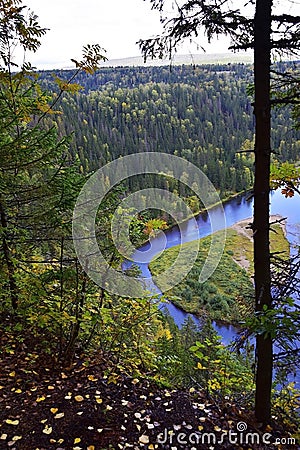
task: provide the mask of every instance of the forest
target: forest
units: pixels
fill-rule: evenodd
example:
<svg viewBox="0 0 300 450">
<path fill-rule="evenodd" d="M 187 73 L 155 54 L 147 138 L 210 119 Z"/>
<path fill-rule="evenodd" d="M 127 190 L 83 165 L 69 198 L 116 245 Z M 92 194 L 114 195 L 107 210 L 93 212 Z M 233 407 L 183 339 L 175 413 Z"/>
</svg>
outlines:
<svg viewBox="0 0 300 450">
<path fill-rule="evenodd" d="M 158 151 L 176 155 L 185 158 L 200 168 L 205 173 L 220 192 L 221 198 L 226 198 L 228 194 L 246 190 L 253 186 L 253 155 L 249 153 L 239 153 L 253 148 L 254 132 L 254 121 L 251 103 L 251 94 L 247 94 L 252 82 L 252 66 L 228 64 L 196 67 L 189 66 L 129 68 L 104 68 L 92 75 L 80 74 L 76 80 L 84 88 L 73 97 L 64 97 L 61 106 L 62 115 L 54 120 L 61 135 L 74 135 L 69 149 L 73 158 L 79 158 L 84 172 L 92 171 L 121 155 L 147 151 Z M 291 107 L 273 109 L 272 134 L 275 160 L 296 162 L 299 154 L 299 135 L 292 126 Z M 40 77 L 47 88 L 53 89 L 52 74 L 43 72 Z M 292 70 L 296 63 L 280 63 L 277 68 Z M 64 79 L 71 78 L 74 72 L 54 73 Z"/>
<path fill-rule="evenodd" d="M 4 0 L 0 5 L 0 155 L 1 167 L 0 190 L 0 364 L 0 447 L 13 450 L 103 450 L 129 448 L 154 449 L 195 448 L 254 449 L 299 448 L 299 392 L 295 381 L 299 360 L 299 308 L 292 295 L 300 293 L 298 284 L 299 257 L 291 258 L 283 216 L 266 223 L 237 223 L 228 229 L 226 242 L 221 231 L 169 248 L 149 263 L 153 278 L 169 268 L 180 253 L 181 263 L 169 277 L 175 288 L 153 292 L 146 286 L 139 297 L 111 288 L 110 271 L 128 286 L 143 278 L 141 266 L 134 264 L 124 269 L 126 251 L 138 248 L 175 229 L 188 223 L 176 196 L 189 207 L 192 221 L 201 211 L 205 222 L 208 212 L 216 206 L 225 207 L 227 199 L 257 199 L 258 115 L 255 69 L 252 65 L 236 64 L 160 67 L 99 67 L 105 56 L 100 45 L 86 45 L 81 60 L 72 60 L 76 69 L 64 71 L 37 71 L 29 62 L 15 63 L 11 48 L 17 44 L 24 50 L 36 51 L 46 31 L 18 0 Z M 286 199 L 299 196 L 299 120 L 298 61 L 277 62 L 272 67 L 275 83 L 269 94 L 274 103 L 270 132 L 272 151 L 263 150 L 270 158 L 270 175 L 266 172 L 268 189 L 262 193 L 269 196 L 270 187 L 281 191 Z M 271 388 L 257 405 L 259 363 L 255 342 L 268 342 L 281 350 L 272 360 L 273 375 Z M 257 299 L 257 249 L 252 242 L 267 229 L 272 231 L 268 245 L 259 247 L 260 254 L 267 248 L 272 278 L 268 286 L 268 271 L 263 272 L 265 289 Z M 210 252 L 214 255 L 219 240 L 222 251 L 218 265 L 210 279 L 200 282 L 201 269 Z M 148 170 L 145 163 L 161 153 L 163 162 L 183 157 L 180 177 L 167 166 Z M 197 315 L 197 323 L 188 315 L 181 327 L 164 308 L 165 304 L 177 305 L 179 309 Z M 205 202 L 199 194 L 197 173 L 205 174 L 216 190 Z M 140 166 L 135 176 L 119 175 L 129 156 L 145 162 L 144 173 Z M 227 346 L 216 330 L 216 325 L 236 326 L 236 338 Z M 125 199 L 141 191 L 141 206 L 137 213 Z M 119 169 L 110 178 L 120 180 L 107 192 L 111 180 L 104 170 L 106 166 Z M 94 248 L 95 243 L 106 263 L 93 266 Z M 154 186 L 161 190 L 151 197 L 155 206 L 147 204 L 146 190 Z M 87 242 L 88 258 L 82 260 L 77 241 Z M 272 290 L 272 306 L 262 302 L 268 287 Z M 90 271 L 101 272 L 103 283 L 96 283 Z M 102 191 L 104 196 L 92 216 L 92 206 Z M 97 190 L 86 196 L 84 188 L 88 183 Z M 177 283 L 186 265 L 191 269 L 184 279 Z M 123 239 L 121 217 L 128 236 Z M 79 216 L 81 234 L 75 234 Z M 278 73 L 284 73 L 284 82 L 278 81 Z M 259 411 L 258 406 L 266 404 L 267 408 Z M 187 435 L 192 441 L 181 442 Z"/>
</svg>

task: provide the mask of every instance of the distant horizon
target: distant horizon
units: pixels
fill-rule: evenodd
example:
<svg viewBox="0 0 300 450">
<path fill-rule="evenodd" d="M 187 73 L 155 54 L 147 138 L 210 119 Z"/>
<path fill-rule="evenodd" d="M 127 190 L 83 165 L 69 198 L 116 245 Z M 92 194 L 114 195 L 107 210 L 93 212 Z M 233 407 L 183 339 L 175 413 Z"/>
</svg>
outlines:
<svg viewBox="0 0 300 450">
<path fill-rule="evenodd" d="M 99 67 L 116 67 L 120 66 L 124 67 L 128 66 L 133 67 L 162 66 L 170 65 L 179 65 L 188 64 L 193 65 L 216 64 L 241 63 L 249 64 L 253 63 L 253 56 L 249 53 L 241 53 L 221 52 L 219 53 L 189 53 L 175 54 L 172 60 L 168 59 L 157 59 L 149 60 L 145 63 L 141 55 L 116 58 L 112 58 L 105 61 L 100 62 Z M 66 64 L 60 63 L 51 65 L 51 63 L 47 64 L 42 68 L 37 68 L 37 70 L 45 71 L 50 70 L 72 70 L 76 67 L 70 64 L 69 66 L 66 61 Z"/>
</svg>

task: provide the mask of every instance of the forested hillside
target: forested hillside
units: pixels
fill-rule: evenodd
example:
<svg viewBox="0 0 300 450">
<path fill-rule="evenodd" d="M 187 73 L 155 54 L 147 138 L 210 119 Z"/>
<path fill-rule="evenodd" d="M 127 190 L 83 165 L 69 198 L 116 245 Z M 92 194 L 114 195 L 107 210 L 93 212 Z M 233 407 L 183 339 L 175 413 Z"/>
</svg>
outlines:
<svg viewBox="0 0 300 450">
<path fill-rule="evenodd" d="M 250 96 L 246 92 L 251 91 L 252 73 L 251 66 L 240 64 L 161 67 L 136 67 L 102 68 L 92 76 L 81 73 L 77 81 L 83 88 L 78 94 L 64 97 L 61 106 L 63 114 L 54 118 L 62 135 L 73 133 L 71 151 L 73 158 L 80 158 L 83 172 L 89 172 L 122 155 L 147 151 L 159 151 L 184 157 L 203 170 L 224 197 L 230 193 L 250 188 L 253 182 L 253 154 L 248 151 L 253 149 L 254 122 Z M 300 136 L 292 127 L 289 107 L 273 110 L 273 143 L 274 159 L 296 161 L 300 148 Z M 44 83 L 49 90 L 53 89 L 52 74 L 45 72 L 41 74 Z M 65 79 L 72 77 L 72 71 L 63 71 L 56 74 Z"/>
</svg>

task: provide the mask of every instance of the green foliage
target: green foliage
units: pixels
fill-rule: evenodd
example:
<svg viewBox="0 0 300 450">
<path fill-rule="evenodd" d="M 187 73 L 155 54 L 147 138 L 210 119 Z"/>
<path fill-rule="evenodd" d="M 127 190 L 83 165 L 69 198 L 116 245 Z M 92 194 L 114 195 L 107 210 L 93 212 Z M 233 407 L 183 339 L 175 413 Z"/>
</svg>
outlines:
<svg viewBox="0 0 300 450">
<path fill-rule="evenodd" d="M 197 369 L 202 372 L 205 380 L 205 384 L 209 393 L 214 393 L 218 392 L 223 396 L 239 392 L 248 393 L 252 391 L 254 387 L 254 383 L 250 368 L 251 364 L 251 358 L 246 362 L 242 357 L 238 357 L 236 353 L 231 351 L 221 343 L 220 337 L 216 336 L 209 338 L 205 338 L 202 342 L 198 341 L 189 349 L 195 356 L 197 360 Z"/>
<path fill-rule="evenodd" d="M 272 164 L 271 165 L 270 171 L 271 188 L 276 189 L 281 188 L 281 192 L 287 197 L 292 197 L 295 191 L 299 193 L 300 177 L 300 168 L 289 162 L 280 163 L 277 161 Z"/>
<path fill-rule="evenodd" d="M 167 224 L 165 220 L 157 218 L 156 219 L 152 219 L 148 220 L 145 224 L 145 228 L 144 233 L 149 236 L 153 236 L 158 230 L 162 230 L 167 228 Z"/>
<path fill-rule="evenodd" d="M 120 156 L 143 151 L 161 151 L 186 158 L 200 168 L 210 179 L 219 191 L 222 198 L 226 198 L 231 193 L 251 188 L 253 184 L 253 150 L 254 129 L 250 99 L 245 91 L 252 78 L 251 67 L 243 65 L 228 64 L 198 66 L 194 68 L 190 66 L 174 66 L 171 71 L 167 67 L 115 68 L 103 68 L 90 77 L 80 73 L 77 80 L 86 90 L 74 96 L 65 98 L 61 105 L 63 116 L 54 118 L 62 135 L 72 130 L 75 138 L 70 150 L 73 156 L 78 156 L 85 171 L 97 169 L 106 163 Z M 289 108 L 274 110 L 272 119 L 273 129 L 273 148 L 281 161 L 297 161 L 299 153 L 299 138 L 297 132 L 286 127 L 291 113 Z M 162 188 L 166 188 L 166 181 L 140 177 L 128 181 L 129 190 L 147 187 L 148 181 Z M 183 197 L 191 197 L 195 194 L 189 191 L 179 182 L 167 180 L 168 187 L 173 193 L 176 189 Z M 50 73 L 41 74 L 44 83 L 51 91 L 53 87 Z M 73 77 L 74 71 L 61 71 L 56 74 L 62 79 Z M 78 113 L 81 120 L 75 122 L 71 119 Z M 198 206 L 190 203 L 193 210 Z M 190 185 L 196 180 L 188 180 Z"/>
<path fill-rule="evenodd" d="M 279 418 L 285 426 L 294 431 L 293 435 L 298 443 L 300 435 L 299 433 L 300 425 L 299 411 L 300 403 L 300 391 L 295 387 L 295 383 L 288 383 L 281 389 L 273 392 L 273 399 L 272 408 L 275 419 Z"/>
</svg>

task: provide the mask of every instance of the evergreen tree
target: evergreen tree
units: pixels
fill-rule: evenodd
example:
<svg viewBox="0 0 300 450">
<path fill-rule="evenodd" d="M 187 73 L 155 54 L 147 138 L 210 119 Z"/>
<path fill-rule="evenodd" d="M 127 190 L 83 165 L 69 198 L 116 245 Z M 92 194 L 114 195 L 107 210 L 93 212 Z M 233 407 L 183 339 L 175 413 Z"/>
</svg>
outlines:
<svg viewBox="0 0 300 450">
<path fill-rule="evenodd" d="M 254 112 L 256 120 L 255 159 L 254 204 L 254 219 L 253 223 L 254 251 L 256 308 L 257 312 L 273 308 L 271 290 L 269 236 L 269 210 L 271 139 L 270 135 L 271 127 L 270 75 L 271 61 L 271 50 L 287 51 L 296 53 L 299 49 L 299 29 L 300 17 L 285 14 L 277 15 L 273 14 L 273 0 L 258 0 L 252 2 L 255 6 L 254 16 L 248 18 L 242 14 L 239 7 L 227 1 L 203 1 L 195 0 L 184 2 L 176 3 L 177 12 L 170 18 L 163 15 L 165 4 L 164 0 L 150 0 L 153 8 L 161 11 L 161 21 L 164 27 L 164 31 L 161 36 L 139 42 L 145 57 L 162 57 L 173 52 L 174 48 L 185 38 L 197 37 L 199 28 L 204 29 L 209 41 L 215 35 L 227 34 L 232 38 L 232 48 L 237 49 L 254 48 Z M 257 360 L 255 413 L 258 420 L 262 422 L 269 422 L 271 410 L 272 357 L 272 340 L 269 334 L 265 332 L 257 336 Z M 276 24 L 276 32 L 272 28 L 272 24 Z"/>
</svg>

